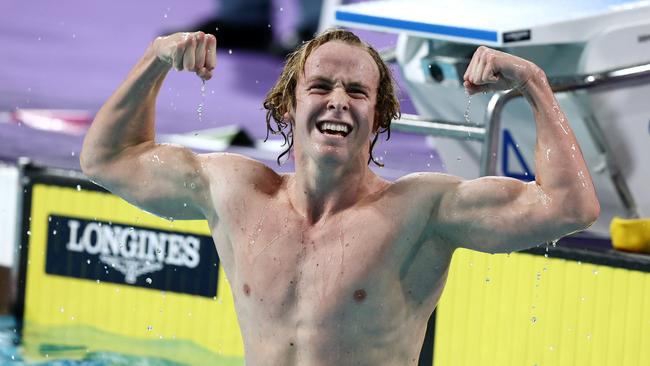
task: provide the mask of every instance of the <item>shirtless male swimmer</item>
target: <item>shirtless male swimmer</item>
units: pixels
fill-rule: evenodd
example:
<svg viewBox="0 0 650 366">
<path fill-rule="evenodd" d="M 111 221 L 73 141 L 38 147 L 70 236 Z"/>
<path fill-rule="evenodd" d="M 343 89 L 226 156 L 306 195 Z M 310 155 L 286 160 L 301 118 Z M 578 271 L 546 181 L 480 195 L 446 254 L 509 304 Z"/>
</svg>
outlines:
<svg viewBox="0 0 650 366">
<path fill-rule="evenodd" d="M 531 105 L 537 126 L 536 181 L 527 183 L 504 177 L 485 177 L 469 181 L 438 173 L 413 173 L 391 183 L 369 170 L 370 148 L 376 133 L 386 130 L 398 110 L 389 72 L 375 51 L 346 30 L 331 30 L 302 45 L 288 62 L 276 88 L 270 92 L 264 104 L 279 129 L 291 130 L 296 173 L 279 175 L 262 163 L 239 155 L 223 153 L 198 155 L 184 147 L 155 143 L 154 111 L 158 91 L 172 66 L 210 80 L 216 61 L 216 39 L 202 33 L 179 33 L 155 39 L 123 83 L 100 109 L 85 139 L 80 163 L 87 177 L 143 209 L 167 218 L 208 220 L 220 259 L 231 285 L 244 344 L 247 366 L 417 365 L 427 323 L 443 290 L 452 253 L 460 246 L 489 253 L 506 253 L 525 249 L 588 227 L 599 216 L 599 204 L 577 141 L 540 68 L 527 60 L 480 46 L 475 53 L 464 77 L 469 93 L 517 88 Z"/>
</svg>

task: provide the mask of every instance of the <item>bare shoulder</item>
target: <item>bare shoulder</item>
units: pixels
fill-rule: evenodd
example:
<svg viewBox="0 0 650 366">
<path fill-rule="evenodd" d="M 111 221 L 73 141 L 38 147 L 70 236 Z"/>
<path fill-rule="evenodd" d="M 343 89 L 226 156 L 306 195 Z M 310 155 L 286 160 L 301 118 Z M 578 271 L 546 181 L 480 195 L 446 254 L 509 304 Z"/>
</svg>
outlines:
<svg viewBox="0 0 650 366">
<path fill-rule="evenodd" d="M 282 181 L 281 176 L 268 166 L 261 162 L 242 155 L 230 153 L 214 153 L 210 154 L 200 155 L 199 159 L 208 181 L 211 186 L 221 186 L 232 189 L 238 187 L 245 188 L 250 186 L 269 194 L 280 187 Z"/>
<path fill-rule="evenodd" d="M 446 193 L 452 192 L 463 179 L 446 174 L 426 172 L 420 173 L 414 173 L 404 176 L 393 182 L 386 191 L 386 196 L 395 198 L 394 207 L 398 207 L 401 212 L 405 213 L 410 212 L 418 216 L 426 214 L 430 217 L 438 210 L 443 199 Z"/>
<path fill-rule="evenodd" d="M 458 177 L 442 173 L 423 172 L 409 174 L 400 178 L 394 182 L 391 188 L 395 193 L 417 200 L 427 199 L 433 201 L 439 200 L 444 194 L 454 189 L 457 185 L 461 183 L 462 179 Z"/>
</svg>

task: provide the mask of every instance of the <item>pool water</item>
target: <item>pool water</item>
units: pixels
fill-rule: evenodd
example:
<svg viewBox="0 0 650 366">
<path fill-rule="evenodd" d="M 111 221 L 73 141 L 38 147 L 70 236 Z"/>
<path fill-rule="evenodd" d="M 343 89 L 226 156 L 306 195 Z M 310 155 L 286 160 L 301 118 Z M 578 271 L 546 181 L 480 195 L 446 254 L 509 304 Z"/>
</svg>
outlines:
<svg viewBox="0 0 650 366">
<path fill-rule="evenodd" d="M 13 317 L 9 316 L 0 316 L 0 366 L 14 366 L 31 365 L 54 366 L 170 366 L 184 365 L 183 364 L 175 362 L 147 357 L 128 355 L 111 352 L 88 351 L 84 352 L 83 348 L 75 347 L 72 350 L 70 346 L 51 344 L 42 344 L 39 348 L 38 356 L 39 360 L 26 360 L 23 355 L 22 340 L 20 337 L 20 331 L 17 320 Z M 74 359 L 64 356 L 72 353 L 75 355 Z"/>
</svg>

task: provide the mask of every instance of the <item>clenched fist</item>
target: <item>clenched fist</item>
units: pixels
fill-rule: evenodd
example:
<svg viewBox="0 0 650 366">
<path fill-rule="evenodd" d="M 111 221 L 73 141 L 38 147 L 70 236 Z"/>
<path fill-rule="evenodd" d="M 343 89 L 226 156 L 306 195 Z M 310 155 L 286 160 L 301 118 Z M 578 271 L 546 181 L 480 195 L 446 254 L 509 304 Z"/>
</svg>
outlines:
<svg viewBox="0 0 650 366">
<path fill-rule="evenodd" d="M 177 33 L 167 36 L 159 37 L 154 41 L 153 46 L 156 56 L 161 60 L 167 63 L 172 67 L 179 71 L 183 70 L 195 72 L 200 77 L 205 80 L 209 80 L 212 76 L 212 72 L 216 65 L 216 39 L 213 35 L 200 32 L 184 33 Z"/>
<path fill-rule="evenodd" d="M 531 62 L 518 57 L 483 46 L 479 46 L 473 56 L 464 75 L 464 85 L 469 94 L 474 94 L 479 92 L 504 90 L 516 88 L 519 89 L 525 88 L 530 79 L 537 74 L 542 72 L 541 69 Z"/>
</svg>

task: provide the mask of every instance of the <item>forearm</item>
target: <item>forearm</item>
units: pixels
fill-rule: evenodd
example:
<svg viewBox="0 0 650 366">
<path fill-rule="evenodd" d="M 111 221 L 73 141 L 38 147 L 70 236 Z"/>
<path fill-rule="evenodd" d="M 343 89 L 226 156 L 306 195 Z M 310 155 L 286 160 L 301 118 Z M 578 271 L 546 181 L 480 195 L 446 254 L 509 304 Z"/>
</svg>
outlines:
<svg viewBox="0 0 650 366">
<path fill-rule="evenodd" d="M 155 103 L 158 92 L 166 75 L 170 68 L 169 64 L 159 60 L 153 51 L 153 47 L 149 46 L 143 56 L 130 72 L 125 80 L 101 108 L 97 114 L 85 138 L 80 158 L 83 171 L 95 170 L 93 168 L 101 169 L 102 164 L 108 163 L 126 149 L 149 141 L 153 143 L 155 135 Z"/>
<path fill-rule="evenodd" d="M 598 202 L 592 180 L 587 166 L 576 138 L 548 83 L 546 76 L 542 70 L 535 66 L 533 75 L 522 89 L 522 93 L 529 102 L 532 108 L 536 124 L 537 141 L 535 151 L 535 160 L 536 182 L 542 191 L 543 201 L 554 212 L 570 220 L 574 219 L 589 224 L 597 218 L 599 210 Z"/>
</svg>

